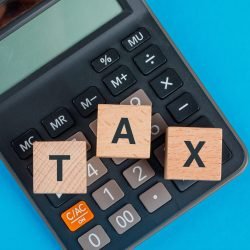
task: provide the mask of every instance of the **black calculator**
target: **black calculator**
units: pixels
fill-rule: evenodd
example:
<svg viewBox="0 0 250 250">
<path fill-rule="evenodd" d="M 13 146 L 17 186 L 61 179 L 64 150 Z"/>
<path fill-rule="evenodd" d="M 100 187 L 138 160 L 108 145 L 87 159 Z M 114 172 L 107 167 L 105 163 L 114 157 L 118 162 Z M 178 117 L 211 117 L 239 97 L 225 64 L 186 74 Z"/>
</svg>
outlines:
<svg viewBox="0 0 250 250">
<path fill-rule="evenodd" d="M 72 250 L 83 249 L 126 249 L 131 248 L 196 204 L 242 171 L 247 164 L 247 152 L 238 137 L 182 56 L 143 0 L 79 0 L 71 1 L 65 0 L 55 1 L 41 1 L 1 29 L 0 39 L 0 119 L 0 147 L 1 157 L 64 248 Z M 164 133 L 167 126 L 217 127 L 223 129 L 223 159 L 222 182 L 175 181 L 168 181 L 163 179 Z M 97 106 L 104 103 L 111 104 L 144 105 L 153 105 L 151 158 L 146 160 L 116 159 L 100 159 L 95 157 Z M 88 144 L 88 193 L 80 195 L 57 194 L 53 195 L 33 194 L 32 167 L 32 145 L 33 141 L 72 140 L 86 140 Z M 62 214 L 80 202 L 86 204 L 93 215 L 89 221 L 74 231 L 70 230 L 62 219 Z"/>
</svg>

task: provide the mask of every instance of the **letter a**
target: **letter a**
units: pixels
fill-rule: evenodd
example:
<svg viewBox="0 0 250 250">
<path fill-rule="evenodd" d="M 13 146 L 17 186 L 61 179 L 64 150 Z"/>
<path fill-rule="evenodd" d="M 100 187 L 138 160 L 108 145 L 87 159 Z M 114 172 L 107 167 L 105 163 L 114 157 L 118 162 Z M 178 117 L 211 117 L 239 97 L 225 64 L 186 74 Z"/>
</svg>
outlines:
<svg viewBox="0 0 250 250">
<path fill-rule="evenodd" d="M 117 143 L 119 139 L 128 139 L 130 144 L 135 144 L 134 136 L 133 135 L 130 124 L 128 118 L 121 118 L 120 122 L 117 129 L 112 141 L 112 143 L 118 144 Z M 122 131 L 124 127 L 126 131 L 126 134 L 122 134 Z"/>
</svg>

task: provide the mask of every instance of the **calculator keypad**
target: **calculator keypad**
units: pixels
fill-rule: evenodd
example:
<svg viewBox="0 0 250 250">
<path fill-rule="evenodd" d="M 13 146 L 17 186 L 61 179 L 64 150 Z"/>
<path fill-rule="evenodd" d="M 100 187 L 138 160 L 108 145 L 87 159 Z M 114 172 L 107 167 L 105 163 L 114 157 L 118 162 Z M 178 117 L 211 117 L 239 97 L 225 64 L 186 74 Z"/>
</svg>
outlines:
<svg viewBox="0 0 250 250">
<path fill-rule="evenodd" d="M 120 67 L 109 75 L 103 79 L 103 81 L 112 94 L 115 96 L 119 95 L 121 93 L 131 86 L 136 83 L 136 79 L 129 68 L 126 66 L 122 66 Z"/>
<path fill-rule="evenodd" d="M 132 51 L 138 47 L 151 38 L 151 37 L 148 31 L 144 28 L 143 28 L 138 29 L 138 30 L 131 34 L 125 39 L 122 42 L 123 47 L 128 51 Z"/>
<path fill-rule="evenodd" d="M 91 185 L 98 180 L 107 173 L 107 169 L 100 159 L 96 157 L 92 157 L 87 163 L 87 171 L 88 175 L 87 184 L 89 186 Z"/>
<path fill-rule="evenodd" d="M 156 69 L 166 62 L 167 60 L 166 58 L 161 51 L 158 46 L 154 45 L 152 45 L 135 57 L 134 60 L 136 64 L 140 70 L 144 75 L 148 75 L 149 74 Z"/>
<path fill-rule="evenodd" d="M 33 148 L 32 145 L 34 141 L 40 141 L 41 139 L 40 135 L 38 133 L 35 129 L 31 129 L 29 130 L 16 139 L 11 143 L 13 148 L 21 159 L 26 159 L 31 156 L 33 152 Z"/>
<path fill-rule="evenodd" d="M 142 194 L 139 197 L 141 201 L 149 213 L 152 213 L 161 207 L 172 199 L 171 195 L 162 183 L 157 183 L 152 187 Z"/>
<path fill-rule="evenodd" d="M 105 53 L 101 55 L 93 61 L 92 60 L 92 65 L 96 72 L 97 71 L 99 73 L 101 72 L 110 66 L 114 63 L 119 60 L 120 57 L 118 53 L 115 49 L 109 49 L 109 50 L 105 52 Z"/>
<path fill-rule="evenodd" d="M 146 94 L 142 89 L 139 89 L 139 90 L 135 92 L 120 103 L 123 105 L 152 105 L 152 103 L 148 96 Z"/>
<path fill-rule="evenodd" d="M 68 111 L 68 110 L 64 108 L 60 108 L 45 118 L 42 122 L 43 125 L 51 137 L 54 138 L 60 135 L 70 128 L 74 125 L 74 121 L 71 115 Z"/>
<path fill-rule="evenodd" d="M 98 189 L 93 193 L 92 192 L 92 196 L 102 210 L 105 210 L 117 202 L 122 198 L 124 197 L 124 193 L 123 192 L 119 186 L 114 180 L 111 180 L 105 184 Z"/>
<path fill-rule="evenodd" d="M 74 195 L 68 194 L 51 194 L 47 195 L 47 197 L 52 205 L 57 208 L 58 207 L 59 207 L 74 197 Z"/>
<path fill-rule="evenodd" d="M 199 107 L 197 103 L 194 99 L 191 94 L 187 93 L 185 93 L 179 97 L 167 106 L 167 108 L 177 122 L 179 123 L 183 121 L 195 113 L 199 110 Z"/>
<path fill-rule="evenodd" d="M 160 75 L 150 82 L 150 84 L 153 89 L 159 98 L 164 99 L 171 94 L 181 87 L 183 84 L 182 80 L 180 78 L 176 72 L 172 69 L 167 69 L 167 70 L 160 74 Z"/>
<path fill-rule="evenodd" d="M 105 231 L 104 230 L 102 226 L 98 225 L 97 225 L 86 233 L 82 235 L 82 236 L 78 238 L 78 241 L 81 246 L 84 250 L 92 250 L 101 249 L 105 246 L 111 241 L 109 237 Z"/>
<path fill-rule="evenodd" d="M 137 188 L 146 182 L 150 179 L 155 175 L 155 173 L 154 171 L 146 160 L 140 160 L 124 171 L 123 174 L 126 179 L 132 188 L 135 189 Z"/>
<path fill-rule="evenodd" d="M 165 133 L 167 127 L 168 127 L 166 122 L 165 121 L 159 113 L 157 113 L 152 116 L 151 137 L 152 142 L 153 141 Z"/>
<path fill-rule="evenodd" d="M 67 141 L 86 141 L 87 149 L 88 152 L 91 148 L 91 146 L 85 135 L 80 131 L 76 133 L 67 139 Z"/>
<path fill-rule="evenodd" d="M 127 204 L 122 208 L 109 217 L 109 221 L 119 235 L 124 233 L 131 228 L 141 221 L 141 218 L 137 212 L 131 204 Z"/>
<path fill-rule="evenodd" d="M 76 98 L 73 101 L 74 104 L 79 113 L 84 117 L 88 117 L 91 114 L 97 110 L 98 104 L 104 104 L 105 102 L 105 100 L 99 91 L 96 87 L 90 87 Z"/>
</svg>

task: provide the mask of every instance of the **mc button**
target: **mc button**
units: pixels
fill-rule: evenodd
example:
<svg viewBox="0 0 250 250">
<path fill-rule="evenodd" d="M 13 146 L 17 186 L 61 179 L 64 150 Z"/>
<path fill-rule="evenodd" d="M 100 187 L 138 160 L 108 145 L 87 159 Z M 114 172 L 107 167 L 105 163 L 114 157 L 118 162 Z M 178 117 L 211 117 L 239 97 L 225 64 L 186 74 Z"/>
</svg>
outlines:
<svg viewBox="0 0 250 250">
<path fill-rule="evenodd" d="M 46 117 L 42 122 L 43 125 L 46 129 L 51 137 L 54 138 L 58 136 L 70 128 L 74 125 L 74 121 L 69 112 L 64 108 L 60 108 L 53 113 Z"/>
<path fill-rule="evenodd" d="M 21 159 L 25 159 L 32 155 L 32 145 L 34 141 L 38 141 L 42 139 L 41 138 L 37 131 L 34 129 L 30 129 L 19 137 L 12 141 L 12 146 L 18 155 Z"/>
</svg>

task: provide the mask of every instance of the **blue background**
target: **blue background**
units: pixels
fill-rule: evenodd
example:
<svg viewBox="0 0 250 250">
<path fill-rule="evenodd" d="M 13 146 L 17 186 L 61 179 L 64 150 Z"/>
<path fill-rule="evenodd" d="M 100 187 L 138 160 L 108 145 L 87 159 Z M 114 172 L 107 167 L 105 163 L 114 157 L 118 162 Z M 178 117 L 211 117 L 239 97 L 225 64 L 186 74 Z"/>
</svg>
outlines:
<svg viewBox="0 0 250 250">
<path fill-rule="evenodd" d="M 211 94 L 245 143 L 250 149 L 250 132 L 249 128 L 250 120 L 249 103 L 250 77 L 250 34 L 249 30 L 250 20 L 250 0 L 174 0 L 148 0 L 151 7 L 199 77 Z M 141 244 L 137 249 L 153 249 L 157 248 L 173 250 L 186 249 L 198 250 L 203 249 L 250 249 L 250 194 L 249 189 L 250 169 L 246 169 L 244 173 L 231 182 L 181 217 Z M 33 208 L 10 174 L 1 163 L 0 168 L 0 229 L 1 249 L 61 249 L 45 224 Z"/>
</svg>

